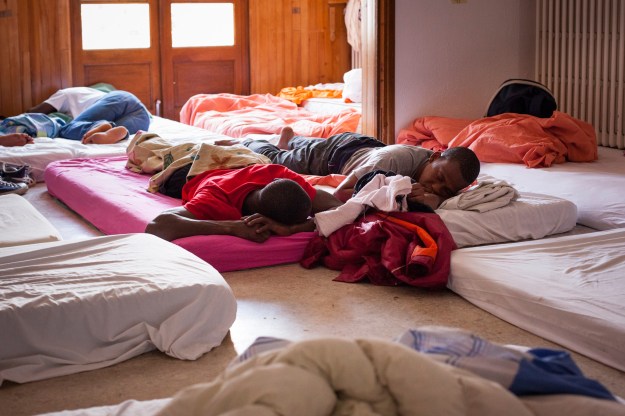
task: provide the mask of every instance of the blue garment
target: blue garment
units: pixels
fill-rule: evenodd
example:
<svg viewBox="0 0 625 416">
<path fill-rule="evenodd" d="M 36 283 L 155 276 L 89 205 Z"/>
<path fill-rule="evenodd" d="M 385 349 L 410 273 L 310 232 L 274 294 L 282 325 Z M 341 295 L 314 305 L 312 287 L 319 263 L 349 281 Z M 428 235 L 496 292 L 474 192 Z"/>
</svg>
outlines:
<svg viewBox="0 0 625 416">
<path fill-rule="evenodd" d="M 139 130 L 148 130 L 150 123 L 150 114 L 145 106 L 140 102 L 138 98 L 129 92 L 116 90 L 105 95 L 99 100 L 86 109 L 73 120 L 64 126 L 61 130 L 59 136 L 73 140 L 81 140 L 85 133 L 103 123 L 109 123 L 113 126 L 123 126 L 127 128 L 130 134 L 134 134 Z"/>
<path fill-rule="evenodd" d="M 67 124 L 62 118 L 39 113 L 26 113 L 16 116 L 6 118 L 0 122 L 0 135 L 16 133 L 25 133 L 32 137 L 58 137 L 60 130 Z"/>
</svg>

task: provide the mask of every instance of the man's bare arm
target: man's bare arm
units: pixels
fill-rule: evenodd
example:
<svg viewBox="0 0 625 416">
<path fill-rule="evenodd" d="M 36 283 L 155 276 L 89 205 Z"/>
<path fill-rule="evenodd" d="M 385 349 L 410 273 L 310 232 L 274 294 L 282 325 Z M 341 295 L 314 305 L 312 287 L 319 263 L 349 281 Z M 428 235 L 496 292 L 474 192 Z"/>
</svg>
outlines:
<svg viewBox="0 0 625 416">
<path fill-rule="evenodd" d="M 334 192 L 333 195 L 343 202 L 345 202 L 352 197 L 354 190 L 356 184 L 358 179 L 354 173 L 350 173 L 339 185 Z"/>
<path fill-rule="evenodd" d="M 27 110 L 28 113 L 38 113 L 49 114 L 55 112 L 57 112 L 57 109 L 51 105 L 45 102 L 43 102 Z"/>
<path fill-rule="evenodd" d="M 336 208 L 344 203 L 339 198 L 332 194 L 321 189 L 317 189 L 316 195 L 312 202 L 312 214 Z"/>
<path fill-rule="evenodd" d="M 257 232 L 255 227 L 246 225 L 242 220 L 229 221 L 197 220 L 195 216 L 183 207 L 179 207 L 162 212 L 147 225 L 145 232 L 158 236 L 168 241 L 172 241 L 180 238 L 198 235 L 229 235 L 247 239 L 256 242 L 263 242 L 270 236 L 270 232 Z"/>
</svg>

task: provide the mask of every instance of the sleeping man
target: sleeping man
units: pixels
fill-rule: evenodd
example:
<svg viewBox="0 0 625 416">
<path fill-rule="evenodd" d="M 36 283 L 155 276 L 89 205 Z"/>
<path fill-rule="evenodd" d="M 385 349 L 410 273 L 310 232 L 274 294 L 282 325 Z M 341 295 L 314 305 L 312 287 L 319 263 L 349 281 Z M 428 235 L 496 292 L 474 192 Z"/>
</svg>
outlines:
<svg viewBox="0 0 625 416">
<path fill-rule="evenodd" d="M 375 170 L 389 171 L 399 175 L 408 176 L 414 180 L 409 200 L 426 204 L 435 210 L 443 200 L 452 197 L 475 181 L 479 173 L 480 163 L 474 152 L 468 148 L 458 147 L 448 149 L 441 153 L 414 146 L 397 144 L 387 145 L 372 137 L 354 133 L 341 133 L 326 139 L 295 136 L 291 128 L 285 126 L 280 135 L 276 146 L 267 141 L 246 139 L 242 141 L 232 140 L 217 141 L 216 144 L 226 145 L 241 143 L 255 152 L 266 156 L 274 163 L 282 165 L 300 174 L 319 175 L 337 174 L 346 175 L 346 179 L 335 190 L 334 195 L 344 202 L 352 196 L 357 181 L 366 174 Z"/>
<path fill-rule="evenodd" d="M 182 188 L 183 206 L 163 211 L 147 225 L 145 232 L 153 234 L 169 241 L 196 235 L 230 235 L 261 243 L 268 239 L 272 234 L 286 236 L 299 232 L 315 230 L 315 225 L 311 215 L 340 206 L 342 202 L 332 195 L 308 184 L 302 176 L 282 166 L 273 164 L 257 164 L 238 169 L 226 169 L 210 170 L 193 177 Z"/>
</svg>

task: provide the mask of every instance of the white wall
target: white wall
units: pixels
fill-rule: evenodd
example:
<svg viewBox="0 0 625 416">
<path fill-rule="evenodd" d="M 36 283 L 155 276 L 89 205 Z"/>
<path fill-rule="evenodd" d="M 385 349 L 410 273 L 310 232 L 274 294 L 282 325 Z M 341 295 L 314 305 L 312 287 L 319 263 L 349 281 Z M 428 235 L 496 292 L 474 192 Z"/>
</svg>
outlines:
<svg viewBox="0 0 625 416">
<path fill-rule="evenodd" d="M 535 22 L 535 0 L 469 0 L 465 3 L 455 4 L 450 0 L 396 0 L 395 53 L 395 131 L 408 127 L 416 117 L 430 115 L 464 118 L 477 118 L 483 116 L 488 102 L 499 85 L 508 78 L 534 78 Z"/>
</svg>

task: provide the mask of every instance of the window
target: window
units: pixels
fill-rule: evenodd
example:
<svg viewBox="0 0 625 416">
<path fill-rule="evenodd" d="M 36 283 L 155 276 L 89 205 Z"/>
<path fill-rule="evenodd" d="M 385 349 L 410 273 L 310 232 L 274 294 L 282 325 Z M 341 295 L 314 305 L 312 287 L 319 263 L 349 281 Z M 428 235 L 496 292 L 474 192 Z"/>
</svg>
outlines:
<svg viewBox="0 0 625 416">
<path fill-rule="evenodd" d="M 150 31 L 149 4 L 144 4 L 115 3 L 117 4 L 81 4 L 82 44 L 83 50 L 124 49 L 150 48 Z"/>
<path fill-rule="evenodd" d="M 172 47 L 200 47 L 223 46 L 234 46 L 234 3 L 171 3 L 172 43 Z"/>
</svg>

